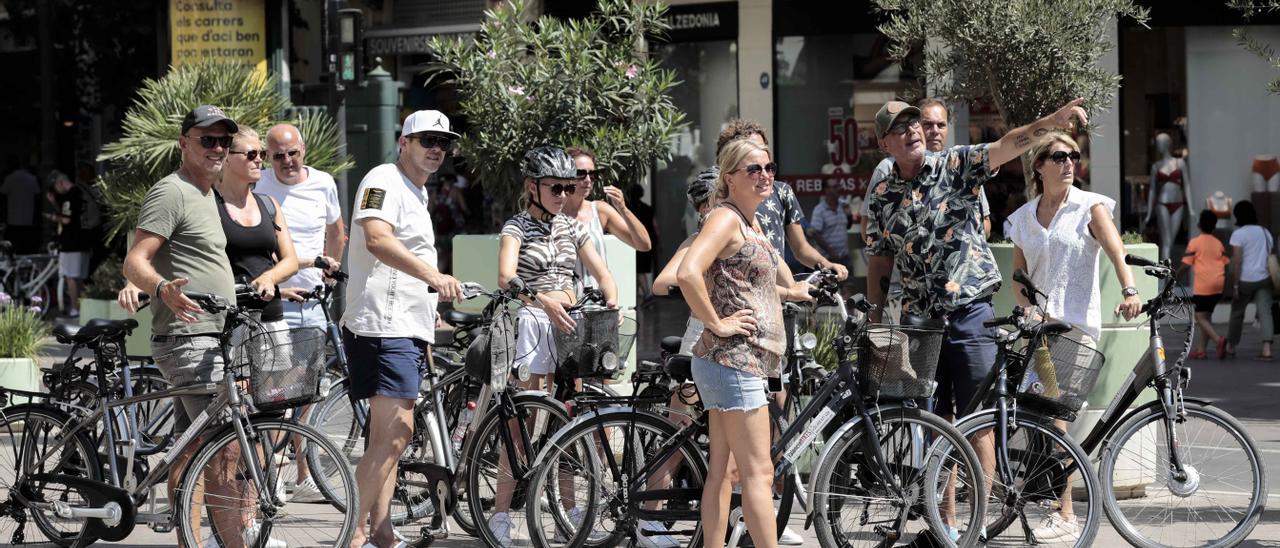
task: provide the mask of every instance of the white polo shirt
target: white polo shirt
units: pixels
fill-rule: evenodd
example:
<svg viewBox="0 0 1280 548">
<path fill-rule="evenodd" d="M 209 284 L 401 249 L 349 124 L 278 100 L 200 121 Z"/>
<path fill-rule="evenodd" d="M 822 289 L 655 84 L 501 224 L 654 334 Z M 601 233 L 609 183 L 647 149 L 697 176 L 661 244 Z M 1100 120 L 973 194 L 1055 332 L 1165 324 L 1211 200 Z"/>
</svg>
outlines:
<svg viewBox="0 0 1280 548">
<path fill-rule="evenodd" d="M 350 277 L 346 297 L 346 309 L 340 324 L 356 335 L 374 337 L 408 337 L 434 343 L 437 297 L 425 282 L 385 264 L 375 258 L 367 249 L 363 219 L 379 219 L 392 225 L 394 236 L 412 253 L 433 268 L 437 266 L 437 254 L 434 242 L 434 232 L 426 193 L 411 182 L 393 162 L 375 167 L 361 181 L 353 208 L 347 264 Z"/>
<path fill-rule="evenodd" d="M 305 181 L 291 185 L 280 183 L 272 169 L 263 169 L 261 180 L 254 187 L 254 192 L 275 198 L 279 203 L 287 223 L 297 256 L 304 259 L 323 255 L 327 226 L 336 222 L 342 217 L 336 184 L 332 176 L 313 167 L 304 167 L 308 174 Z M 322 275 L 319 269 L 310 267 L 301 269 L 281 286 L 310 290 L 322 283 Z"/>
</svg>

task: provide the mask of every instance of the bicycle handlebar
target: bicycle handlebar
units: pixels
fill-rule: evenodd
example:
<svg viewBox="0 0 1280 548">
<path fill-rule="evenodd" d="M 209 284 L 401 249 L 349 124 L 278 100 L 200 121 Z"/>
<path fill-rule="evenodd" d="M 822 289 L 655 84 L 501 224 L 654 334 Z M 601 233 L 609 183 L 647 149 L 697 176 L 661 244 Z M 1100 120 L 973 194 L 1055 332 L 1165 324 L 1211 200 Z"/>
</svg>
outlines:
<svg viewBox="0 0 1280 548">
<path fill-rule="evenodd" d="M 331 264 L 324 256 L 317 256 L 313 262 L 313 266 L 322 270 L 325 277 L 331 278 L 338 281 L 344 281 L 348 279 L 348 274 L 339 270 L 336 270 L 330 273 Z"/>
</svg>

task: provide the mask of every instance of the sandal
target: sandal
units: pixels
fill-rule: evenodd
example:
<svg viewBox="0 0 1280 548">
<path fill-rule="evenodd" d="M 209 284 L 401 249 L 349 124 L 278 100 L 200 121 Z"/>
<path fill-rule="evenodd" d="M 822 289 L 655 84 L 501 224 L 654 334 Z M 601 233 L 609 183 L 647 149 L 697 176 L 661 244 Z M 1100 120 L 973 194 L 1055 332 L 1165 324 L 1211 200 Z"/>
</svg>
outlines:
<svg viewBox="0 0 1280 548">
<path fill-rule="evenodd" d="M 1227 339 L 1224 337 L 1219 337 L 1216 347 L 1217 354 L 1217 358 L 1221 360 L 1225 359 L 1227 355 Z"/>
<path fill-rule="evenodd" d="M 1207 359 L 1207 353 L 1204 351 L 1194 351 L 1189 353 L 1188 354 L 1187 358 L 1198 360 Z"/>
</svg>

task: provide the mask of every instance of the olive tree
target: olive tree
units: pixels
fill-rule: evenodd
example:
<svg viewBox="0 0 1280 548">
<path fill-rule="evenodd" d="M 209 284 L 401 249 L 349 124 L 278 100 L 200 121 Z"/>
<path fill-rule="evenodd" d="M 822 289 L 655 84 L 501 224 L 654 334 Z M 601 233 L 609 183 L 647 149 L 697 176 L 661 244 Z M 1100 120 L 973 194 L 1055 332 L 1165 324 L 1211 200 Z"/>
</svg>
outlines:
<svg viewBox="0 0 1280 548">
<path fill-rule="evenodd" d="M 1273 69 L 1280 70 L 1280 57 L 1269 43 L 1262 42 L 1249 35 L 1244 27 L 1233 30 L 1233 35 L 1241 46 L 1265 60 Z M 1247 20 L 1250 16 L 1271 14 L 1280 11 L 1280 0 L 1228 0 L 1227 5 L 1241 12 Z M 1280 77 L 1275 77 L 1268 85 L 1268 92 L 1275 94 L 1280 94 Z"/>
<path fill-rule="evenodd" d="M 938 94 L 951 101 L 963 103 L 978 99 L 989 99 L 1010 128 L 1025 125 L 1051 113 L 1073 98 L 1083 98 L 1087 110 L 1104 110 L 1111 107 L 1111 98 L 1122 77 L 1098 66 L 1098 59 L 1115 47 L 1109 32 L 1120 18 L 1130 18 L 1144 24 L 1148 11 L 1129 0 L 1086 0 L 1050 3 L 1043 0 L 874 0 L 885 21 L 879 28 L 891 41 L 891 55 L 902 60 L 915 48 L 925 47 L 924 76 Z"/>
<path fill-rule="evenodd" d="M 467 128 L 458 145 L 459 155 L 469 159 L 486 191 L 504 208 L 512 208 L 519 194 L 519 162 L 526 150 L 539 145 L 585 146 L 597 153 L 597 165 L 606 180 L 626 186 L 640 181 L 653 163 L 670 158 L 670 142 L 684 124 L 684 116 L 672 103 L 668 93 L 677 83 L 673 71 L 661 68 L 646 52 L 647 42 L 668 30 L 662 18 L 666 8 L 662 4 L 621 0 L 601 0 L 595 13 L 583 19 L 566 21 L 544 16 L 533 20 L 524 1 L 506 2 L 488 13 L 475 38 L 435 38 L 431 44 L 440 61 L 429 68 L 428 85 L 452 84 L 456 89 Z"/>
</svg>

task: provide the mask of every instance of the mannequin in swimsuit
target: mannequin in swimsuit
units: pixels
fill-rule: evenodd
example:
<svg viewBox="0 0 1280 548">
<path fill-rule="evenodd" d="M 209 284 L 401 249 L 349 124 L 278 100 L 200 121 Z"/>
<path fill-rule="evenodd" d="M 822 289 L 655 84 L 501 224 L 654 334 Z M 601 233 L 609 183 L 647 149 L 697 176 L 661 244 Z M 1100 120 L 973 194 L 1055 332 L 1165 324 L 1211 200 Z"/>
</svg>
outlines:
<svg viewBox="0 0 1280 548">
<path fill-rule="evenodd" d="M 1206 199 L 1206 208 L 1213 212 L 1217 219 L 1217 223 L 1215 227 L 1215 232 L 1222 230 L 1230 230 L 1232 227 L 1231 221 L 1233 202 L 1232 198 L 1226 195 L 1221 191 L 1216 191 Z"/>
<path fill-rule="evenodd" d="M 1252 186 L 1254 192 L 1275 192 L 1280 191 L 1280 163 L 1274 155 L 1256 155 L 1252 164 Z"/>
<path fill-rule="evenodd" d="M 1152 166 L 1148 205 L 1148 215 L 1143 224 L 1149 224 L 1154 216 L 1158 224 L 1160 237 L 1160 256 L 1162 260 L 1170 258 L 1171 248 L 1178 233 L 1181 229 L 1187 214 L 1187 199 L 1191 194 L 1188 170 L 1184 161 L 1173 156 L 1170 149 L 1171 139 L 1167 134 L 1161 133 L 1156 135 L 1156 147 L 1160 157 Z"/>
</svg>

